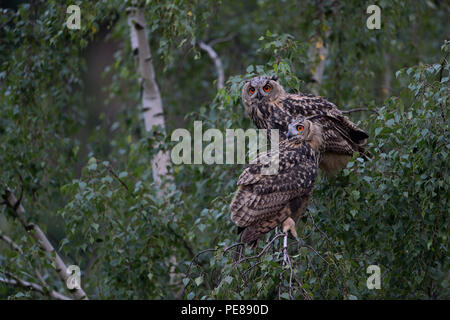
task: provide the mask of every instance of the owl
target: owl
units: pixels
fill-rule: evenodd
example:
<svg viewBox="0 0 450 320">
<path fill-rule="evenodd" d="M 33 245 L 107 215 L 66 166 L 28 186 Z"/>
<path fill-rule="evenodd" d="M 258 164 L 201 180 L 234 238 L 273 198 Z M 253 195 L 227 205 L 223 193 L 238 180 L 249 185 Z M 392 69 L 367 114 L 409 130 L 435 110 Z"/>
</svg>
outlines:
<svg viewBox="0 0 450 320">
<path fill-rule="evenodd" d="M 246 110 L 251 119 L 259 129 L 280 129 L 280 140 L 284 139 L 290 123 L 299 116 L 309 117 L 314 115 L 320 116 L 313 120 L 319 122 L 323 129 L 324 149 L 320 164 L 320 168 L 329 175 L 334 175 L 344 167 L 355 151 L 359 152 L 365 157 L 364 145 L 367 141 L 368 135 L 351 121 L 332 103 L 321 97 L 302 93 L 294 94 L 286 93 L 275 77 L 259 76 L 247 81 L 243 87 L 241 96 Z M 268 139 L 271 139 L 268 132 Z"/>
<path fill-rule="evenodd" d="M 281 224 L 283 233 L 290 232 L 296 238 L 295 222 L 303 215 L 311 195 L 317 175 L 321 152 L 320 151 L 323 146 L 323 131 L 320 125 L 302 117 L 289 124 L 286 134 L 287 139 L 281 141 L 276 155 L 272 150 L 259 154 L 249 165 L 240 176 L 237 183 L 238 189 L 230 205 L 231 213 L 231 219 L 238 227 L 242 242 L 255 246 L 258 239 L 271 230 Z M 263 169 L 267 169 L 270 163 L 261 159 L 278 156 L 278 172 L 270 175 L 263 174 Z"/>
</svg>

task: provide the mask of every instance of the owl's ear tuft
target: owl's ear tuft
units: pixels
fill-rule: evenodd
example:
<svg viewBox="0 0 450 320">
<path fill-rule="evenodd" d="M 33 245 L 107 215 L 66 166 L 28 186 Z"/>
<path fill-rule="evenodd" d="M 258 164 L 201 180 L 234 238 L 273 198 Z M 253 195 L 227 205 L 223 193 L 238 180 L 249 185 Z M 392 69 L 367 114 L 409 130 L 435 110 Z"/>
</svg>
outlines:
<svg viewBox="0 0 450 320">
<path fill-rule="evenodd" d="M 276 81 L 280 78 L 276 75 L 273 75 L 271 78 L 271 80 Z"/>
</svg>

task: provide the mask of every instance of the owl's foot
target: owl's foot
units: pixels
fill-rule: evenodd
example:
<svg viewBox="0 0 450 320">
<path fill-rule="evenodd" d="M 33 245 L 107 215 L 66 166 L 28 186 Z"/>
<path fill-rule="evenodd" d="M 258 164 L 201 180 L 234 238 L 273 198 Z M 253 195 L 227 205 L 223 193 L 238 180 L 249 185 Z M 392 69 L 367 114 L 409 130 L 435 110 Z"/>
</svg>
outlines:
<svg viewBox="0 0 450 320">
<path fill-rule="evenodd" d="M 287 244 L 288 232 L 290 231 L 293 236 L 297 239 L 297 234 L 295 228 L 295 223 L 293 219 L 289 217 L 282 224 L 282 229 L 283 233 L 285 233 L 283 244 L 283 257 L 284 255 L 283 261 L 283 265 L 285 265 L 288 263 L 289 257 L 287 250 Z"/>
<path fill-rule="evenodd" d="M 295 229 L 295 223 L 293 219 L 289 217 L 282 223 L 282 229 L 283 233 L 288 234 L 288 231 L 290 231 L 293 236 L 297 239 L 298 237 L 297 233 Z"/>
</svg>

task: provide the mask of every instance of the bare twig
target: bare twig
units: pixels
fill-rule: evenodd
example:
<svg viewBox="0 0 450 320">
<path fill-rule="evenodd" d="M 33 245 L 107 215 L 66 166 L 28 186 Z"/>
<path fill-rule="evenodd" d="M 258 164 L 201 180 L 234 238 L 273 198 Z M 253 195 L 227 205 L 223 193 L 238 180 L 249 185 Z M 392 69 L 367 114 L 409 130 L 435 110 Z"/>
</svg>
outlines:
<svg viewBox="0 0 450 320">
<path fill-rule="evenodd" d="M 223 254 L 227 253 L 229 250 L 235 247 L 244 245 L 246 243 L 240 242 L 232 245 L 231 245 L 224 249 Z"/>
<path fill-rule="evenodd" d="M 107 165 L 105 166 L 109 173 L 110 172 L 112 174 L 115 179 L 119 181 L 124 188 L 129 192 L 130 191 L 128 187 L 125 183 L 126 182 L 123 182 L 115 172 L 113 168 L 109 165 Z"/>
<path fill-rule="evenodd" d="M 188 269 L 186 273 L 186 276 L 189 277 L 190 275 L 190 271 L 192 266 L 194 262 L 198 264 L 199 264 L 197 258 L 202 254 L 208 252 L 214 252 L 218 250 L 216 249 L 207 249 L 202 251 L 198 253 L 197 253 L 191 261 Z"/>
<path fill-rule="evenodd" d="M 375 108 L 371 109 L 367 108 L 357 108 L 353 109 L 347 110 L 342 110 L 342 113 L 345 114 L 349 114 L 355 112 L 364 111 L 368 111 L 373 112 L 379 115 L 379 113 L 377 109 Z"/>
<path fill-rule="evenodd" d="M 220 38 L 218 38 L 208 42 L 208 45 L 212 47 L 217 44 L 229 41 L 235 37 L 240 33 L 236 32 L 233 32 L 227 36 Z"/>
<path fill-rule="evenodd" d="M 236 264 L 239 264 L 244 262 L 248 260 L 255 259 L 260 257 L 269 249 L 276 239 L 277 239 L 284 236 L 286 234 L 282 233 L 279 233 L 267 244 L 259 254 L 252 256 L 243 258 L 236 262 Z"/>
<path fill-rule="evenodd" d="M 289 291 L 290 289 L 289 294 L 292 300 L 293 296 L 292 295 L 292 279 L 294 278 L 297 283 L 297 284 L 301 290 L 302 294 L 303 297 L 308 300 L 311 300 L 311 297 L 303 287 L 303 285 L 300 281 L 295 274 L 294 269 L 293 271 L 291 260 L 289 255 L 287 255 L 287 264 L 290 270 Z"/>
</svg>

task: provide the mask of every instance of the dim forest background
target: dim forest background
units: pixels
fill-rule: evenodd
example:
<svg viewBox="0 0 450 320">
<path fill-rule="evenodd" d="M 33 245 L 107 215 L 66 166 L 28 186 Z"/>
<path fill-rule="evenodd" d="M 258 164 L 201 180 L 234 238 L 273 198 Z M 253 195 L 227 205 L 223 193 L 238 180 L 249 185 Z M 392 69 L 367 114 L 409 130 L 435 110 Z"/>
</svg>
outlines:
<svg viewBox="0 0 450 320">
<path fill-rule="evenodd" d="M 137 10 L 144 13 L 152 63 L 162 99 L 165 126 L 144 127 L 140 73 L 132 50 L 126 1 L 0 1 L 0 202 L 0 299 L 330 299 L 448 299 L 449 135 L 448 131 L 450 8 L 449 1 L 348 1 L 330 0 L 278 1 L 256 0 L 226 1 L 177 0 L 171 1 L 138 1 Z M 368 149 L 374 158 L 365 162 L 355 154 L 345 170 L 332 179 L 320 174 L 306 216 L 297 226 L 301 242 L 289 239 L 289 264 L 283 264 L 282 239 L 275 231 L 268 234 L 255 250 L 245 249 L 240 258 L 235 254 L 239 239 L 228 208 L 244 165 L 172 165 L 161 183 L 153 179 L 152 160 L 159 151 L 172 150 L 171 132 L 178 127 L 193 131 L 193 121 L 203 120 L 203 129 L 255 128 L 244 111 L 240 96 L 243 80 L 257 74 L 279 75 L 281 84 L 290 92 L 316 93 L 330 100 L 369 133 Z M 78 265 L 81 271 L 81 290 L 67 290 L 65 266 Z M 373 3 L 381 7 L 381 30 L 368 30 L 366 8 Z M 74 3 L 81 7 L 81 30 L 68 30 L 66 8 Z M 381 290 L 369 290 L 366 284 L 369 264 L 381 267 Z"/>
</svg>

